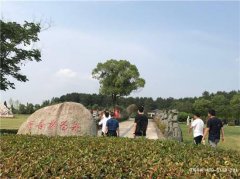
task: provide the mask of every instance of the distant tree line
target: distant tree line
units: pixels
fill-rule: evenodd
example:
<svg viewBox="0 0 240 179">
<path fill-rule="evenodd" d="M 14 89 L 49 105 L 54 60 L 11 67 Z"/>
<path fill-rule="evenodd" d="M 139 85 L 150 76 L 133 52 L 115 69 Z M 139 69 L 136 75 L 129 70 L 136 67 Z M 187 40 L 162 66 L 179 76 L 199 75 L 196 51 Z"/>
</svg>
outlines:
<svg viewBox="0 0 240 179">
<path fill-rule="evenodd" d="M 120 97 L 117 102 L 117 103 L 121 108 L 125 108 L 132 104 L 141 105 L 145 106 L 146 111 L 151 111 L 156 109 L 165 110 L 172 109 L 176 109 L 180 112 L 179 115 L 179 120 L 182 121 L 186 120 L 187 117 L 192 115 L 195 112 L 199 112 L 204 119 L 207 114 L 207 110 L 211 108 L 215 109 L 217 112 L 217 116 L 220 118 L 229 120 L 240 119 L 240 91 L 223 92 L 221 91 L 214 93 L 210 93 L 206 91 L 199 97 L 190 97 L 177 99 L 171 98 L 162 98 L 160 97 L 155 100 L 150 97 Z M 36 104 L 34 105 L 30 103 L 22 104 L 18 101 L 9 100 L 9 102 L 12 109 L 15 114 L 30 114 L 39 109 L 46 106 L 55 104 L 63 102 L 74 102 L 81 103 L 89 109 L 97 110 L 108 109 L 112 108 L 112 100 L 111 96 L 107 96 L 99 94 L 70 93 L 70 94 L 63 95 L 60 97 L 54 97 L 50 100 L 46 100 L 41 104 Z"/>
</svg>

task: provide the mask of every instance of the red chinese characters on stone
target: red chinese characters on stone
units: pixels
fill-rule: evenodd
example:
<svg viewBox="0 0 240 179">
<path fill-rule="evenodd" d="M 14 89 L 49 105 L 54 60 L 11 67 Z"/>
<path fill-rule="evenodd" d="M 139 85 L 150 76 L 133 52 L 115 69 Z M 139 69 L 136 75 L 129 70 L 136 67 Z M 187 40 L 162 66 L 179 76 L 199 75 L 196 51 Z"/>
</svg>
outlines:
<svg viewBox="0 0 240 179">
<path fill-rule="evenodd" d="M 39 124 L 37 125 L 38 129 L 43 129 L 45 127 L 44 120 L 41 120 Z"/>
<path fill-rule="evenodd" d="M 66 131 L 68 129 L 67 122 L 68 121 L 62 121 L 60 125 L 60 128 L 64 131 Z"/>
<path fill-rule="evenodd" d="M 52 120 L 49 124 L 48 128 L 51 129 L 56 128 L 57 124 L 57 121 L 56 120 Z"/>
<path fill-rule="evenodd" d="M 74 122 L 71 127 L 71 129 L 73 132 L 77 132 L 80 127 L 79 123 L 75 122 Z"/>
<path fill-rule="evenodd" d="M 27 128 L 32 129 L 34 122 L 35 121 L 29 121 L 27 125 Z"/>
</svg>

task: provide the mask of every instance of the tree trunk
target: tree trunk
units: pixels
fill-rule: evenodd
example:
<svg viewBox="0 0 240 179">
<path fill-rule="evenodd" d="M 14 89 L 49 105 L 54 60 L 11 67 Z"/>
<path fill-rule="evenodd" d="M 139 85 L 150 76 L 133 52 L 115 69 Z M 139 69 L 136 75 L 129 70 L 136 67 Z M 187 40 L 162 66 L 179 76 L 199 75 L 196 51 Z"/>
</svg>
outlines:
<svg viewBox="0 0 240 179">
<path fill-rule="evenodd" d="M 115 110 L 116 103 L 117 99 L 117 95 L 116 94 L 112 94 L 112 95 L 113 109 Z"/>
</svg>

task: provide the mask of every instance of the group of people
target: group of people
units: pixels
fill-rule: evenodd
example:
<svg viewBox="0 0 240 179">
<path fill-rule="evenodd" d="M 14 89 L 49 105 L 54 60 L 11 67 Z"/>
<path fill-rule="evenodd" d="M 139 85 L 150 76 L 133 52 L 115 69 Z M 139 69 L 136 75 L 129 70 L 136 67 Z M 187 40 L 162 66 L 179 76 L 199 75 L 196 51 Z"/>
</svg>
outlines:
<svg viewBox="0 0 240 179">
<path fill-rule="evenodd" d="M 208 134 L 208 141 L 210 146 L 215 147 L 216 147 L 220 140 L 220 134 L 223 142 L 224 140 L 224 133 L 223 124 L 221 120 L 216 117 L 216 113 L 215 110 L 211 109 L 208 112 L 208 118 L 206 126 L 206 128 L 204 128 L 204 123 L 202 119 L 200 117 L 199 113 L 195 113 L 193 116 L 193 120 L 189 127 L 189 134 L 193 129 L 193 135 L 195 144 L 201 144 L 201 143 L 205 145 L 205 140 Z"/>
<path fill-rule="evenodd" d="M 102 119 L 100 120 L 99 125 L 102 125 L 102 136 L 115 136 L 115 137 L 119 136 L 119 123 L 117 119 L 115 117 L 114 112 L 111 112 L 111 115 L 109 111 L 104 111 L 103 114 L 102 112 L 100 118 Z"/>
<path fill-rule="evenodd" d="M 208 118 L 206 126 L 206 128 L 204 128 L 204 123 L 202 119 L 200 117 L 199 113 L 194 113 L 193 118 L 194 119 L 191 123 L 189 127 L 189 134 L 192 130 L 195 144 L 201 144 L 201 143 L 205 145 L 205 140 L 208 134 L 208 141 L 210 146 L 215 147 L 216 147 L 220 140 L 220 134 L 223 142 L 224 140 L 224 133 L 223 124 L 221 120 L 216 117 L 216 112 L 212 109 L 208 111 Z M 120 136 L 119 123 L 115 116 L 114 112 L 104 111 L 101 115 L 101 119 L 99 123 L 97 124 L 102 125 L 102 136 L 109 136 L 118 137 Z M 135 118 L 134 124 L 133 137 L 135 138 L 142 137 L 146 137 L 146 133 L 148 124 L 148 119 L 147 117 L 144 113 L 144 108 L 145 107 L 141 106 L 138 109 L 138 113 Z"/>
<path fill-rule="evenodd" d="M 115 114 L 114 112 L 104 111 L 101 115 L 100 117 L 101 119 L 99 123 L 97 124 L 102 125 L 102 136 L 120 137 L 119 123 L 115 116 Z M 138 109 L 138 113 L 135 118 L 134 125 L 134 130 L 133 134 L 134 138 L 142 137 L 146 137 L 146 132 L 148 124 L 148 119 L 146 115 L 144 113 L 144 107 L 142 106 L 141 105 Z"/>
</svg>

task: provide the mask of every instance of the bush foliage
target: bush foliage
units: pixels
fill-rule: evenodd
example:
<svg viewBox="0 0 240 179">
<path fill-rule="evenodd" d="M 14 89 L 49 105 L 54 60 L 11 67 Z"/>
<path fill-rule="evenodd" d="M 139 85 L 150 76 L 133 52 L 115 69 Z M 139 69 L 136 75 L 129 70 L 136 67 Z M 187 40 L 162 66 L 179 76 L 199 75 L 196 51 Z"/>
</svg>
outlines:
<svg viewBox="0 0 240 179">
<path fill-rule="evenodd" d="M 189 115 L 190 119 L 192 115 L 189 113 L 183 112 L 179 112 L 178 117 L 178 121 L 181 122 L 186 122 Z"/>
<path fill-rule="evenodd" d="M 142 139 L 113 138 L 97 137 L 56 137 L 34 136 L 5 135 L 1 137 L 0 168 L 0 177 L 3 178 L 91 178 L 158 178 L 177 177 L 181 176 L 199 178 L 205 177 L 210 178 L 214 176 L 219 177 L 231 178 L 240 176 L 240 164 L 239 162 L 240 154 L 234 151 L 227 151 L 218 149 L 214 150 L 206 146 L 200 146 L 188 145 L 171 141 L 150 140 Z"/>
</svg>

